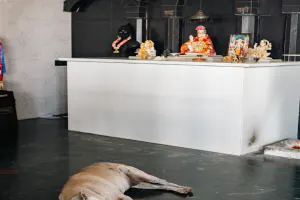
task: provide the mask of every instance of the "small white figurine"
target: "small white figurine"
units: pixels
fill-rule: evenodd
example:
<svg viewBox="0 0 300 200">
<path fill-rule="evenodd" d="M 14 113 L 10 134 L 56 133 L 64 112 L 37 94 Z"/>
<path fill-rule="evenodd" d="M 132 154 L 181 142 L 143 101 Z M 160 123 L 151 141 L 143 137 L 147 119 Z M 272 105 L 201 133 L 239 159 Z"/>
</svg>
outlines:
<svg viewBox="0 0 300 200">
<path fill-rule="evenodd" d="M 259 51 L 259 57 L 262 58 L 266 58 L 270 56 L 272 54 L 267 52 L 270 50 L 272 50 L 272 45 L 269 41 L 264 39 L 265 40 L 261 40 L 260 43 L 261 44 L 257 47 Z"/>
<path fill-rule="evenodd" d="M 256 42 L 253 49 L 251 47 L 248 52 L 247 57 L 258 58 L 262 59 L 263 60 L 268 60 L 272 58 L 268 57 L 272 54 L 267 51 L 270 51 L 272 48 L 272 44 L 267 40 L 264 39 L 260 41 L 260 45 L 259 46 Z"/>
</svg>

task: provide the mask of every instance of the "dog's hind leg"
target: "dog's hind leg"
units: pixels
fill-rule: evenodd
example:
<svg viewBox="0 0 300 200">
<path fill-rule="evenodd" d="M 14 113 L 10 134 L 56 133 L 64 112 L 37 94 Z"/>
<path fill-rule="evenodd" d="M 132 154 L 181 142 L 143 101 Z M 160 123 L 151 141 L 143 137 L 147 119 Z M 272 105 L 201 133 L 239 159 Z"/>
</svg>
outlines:
<svg viewBox="0 0 300 200">
<path fill-rule="evenodd" d="M 184 186 L 177 187 L 166 185 L 159 185 L 150 183 L 142 182 L 137 185 L 132 187 L 135 188 L 140 189 L 157 190 L 161 190 L 172 191 L 183 194 L 187 194 L 191 192 L 192 190 L 191 188 L 187 187 L 182 187 Z"/>
<path fill-rule="evenodd" d="M 133 185 L 134 186 L 138 186 L 139 188 L 144 187 L 148 187 L 143 189 L 158 189 L 171 190 L 179 193 L 186 194 L 191 192 L 193 188 L 181 186 L 173 183 L 167 182 L 167 181 L 154 176 L 148 174 L 140 170 L 133 167 L 127 166 L 123 166 L 124 168 L 124 173 L 130 178 Z"/>
</svg>

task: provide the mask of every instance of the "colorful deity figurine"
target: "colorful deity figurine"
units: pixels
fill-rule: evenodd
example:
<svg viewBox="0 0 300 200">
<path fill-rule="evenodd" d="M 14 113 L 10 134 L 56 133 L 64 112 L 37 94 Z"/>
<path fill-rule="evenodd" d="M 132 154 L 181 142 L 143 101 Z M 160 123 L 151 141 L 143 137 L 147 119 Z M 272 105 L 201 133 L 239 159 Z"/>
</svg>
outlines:
<svg viewBox="0 0 300 200">
<path fill-rule="evenodd" d="M 6 69 L 4 57 L 4 49 L 2 44 L 0 40 L 0 90 L 3 90 L 4 89 L 3 80 L 3 76 L 6 71 Z"/>
<path fill-rule="evenodd" d="M 236 58 L 239 60 L 243 59 L 246 55 L 249 49 L 249 44 L 250 38 L 249 34 L 232 34 L 230 37 L 229 43 L 228 56 L 227 58 Z"/>
<path fill-rule="evenodd" d="M 147 40 L 143 43 L 142 43 L 138 52 L 138 53 L 137 57 L 138 56 L 142 59 L 148 59 L 150 57 L 156 57 L 156 51 L 154 47 L 154 42 L 150 40 Z"/>
<path fill-rule="evenodd" d="M 189 53 L 197 53 L 203 55 L 207 55 L 209 56 L 216 55 L 213 44 L 210 38 L 207 33 L 206 28 L 203 26 L 199 26 L 195 29 L 197 32 L 197 36 L 195 37 L 191 35 L 189 37 L 189 41 L 188 41 L 182 45 L 180 50 L 182 54 Z"/>
<path fill-rule="evenodd" d="M 238 39 L 235 41 L 235 45 L 233 50 L 235 55 L 238 56 L 244 56 L 246 53 L 248 47 L 245 45 L 245 41 L 242 39 Z"/>
</svg>

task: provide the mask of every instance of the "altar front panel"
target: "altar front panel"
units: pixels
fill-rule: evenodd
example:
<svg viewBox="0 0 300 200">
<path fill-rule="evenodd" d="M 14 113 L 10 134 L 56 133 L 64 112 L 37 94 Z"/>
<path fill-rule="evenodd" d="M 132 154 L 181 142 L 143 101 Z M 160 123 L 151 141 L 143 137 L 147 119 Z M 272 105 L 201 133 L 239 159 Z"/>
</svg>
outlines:
<svg viewBox="0 0 300 200">
<path fill-rule="evenodd" d="M 183 147 L 224 153 L 238 155 L 240 154 L 242 122 L 242 101 L 244 68 L 226 67 L 214 67 L 175 65 L 143 64 L 82 62 L 68 62 L 69 129 L 77 131 L 109 136 L 136 140 Z"/>
</svg>

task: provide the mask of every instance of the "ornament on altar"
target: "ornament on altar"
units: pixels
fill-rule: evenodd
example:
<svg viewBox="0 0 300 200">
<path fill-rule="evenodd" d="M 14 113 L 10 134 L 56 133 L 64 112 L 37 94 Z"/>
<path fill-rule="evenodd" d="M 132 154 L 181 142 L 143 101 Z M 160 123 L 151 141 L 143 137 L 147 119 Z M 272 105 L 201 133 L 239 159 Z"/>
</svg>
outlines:
<svg viewBox="0 0 300 200">
<path fill-rule="evenodd" d="M 191 35 L 189 37 L 189 41 L 188 41 L 182 45 L 180 50 L 182 54 L 189 53 L 197 53 L 203 55 L 207 55 L 209 56 L 216 55 L 213 44 L 208 34 L 207 33 L 206 28 L 203 26 L 199 26 L 195 29 L 197 32 L 197 36 L 195 37 Z"/>
<path fill-rule="evenodd" d="M 242 63 L 249 49 L 250 39 L 250 35 L 248 34 L 231 34 L 229 40 L 228 54 L 224 57 L 223 61 L 225 62 Z"/>
<path fill-rule="evenodd" d="M 230 54 L 230 55 L 224 57 L 223 60 L 224 62 L 235 63 L 241 63 L 242 62 L 242 58 L 244 57 L 238 57 L 238 56 L 234 54 Z"/>
<path fill-rule="evenodd" d="M 142 59 L 148 59 L 150 57 L 156 57 L 156 51 L 154 47 L 154 42 L 150 40 L 147 40 L 143 43 L 142 43 L 138 52 L 138 53 L 137 57 L 138 56 Z"/>
<path fill-rule="evenodd" d="M 250 43 L 250 35 L 248 34 L 231 34 L 230 37 L 229 41 L 228 56 L 230 56 L 245 57 L 248 51 Z"/>
<path fill-rule="evenodd" d="M 272 54 L 268 52 L 268 51 L 272 50 L 272 44 L 267 40 L 264 39 L 260 41 L 260 45 L 259 45 L 256 43 L 255 42 L 254 48 L 249 48 L 248 52 L 247 53 L 247 57 L 250 58 L 268 59 L 272 59 L 269 56 Z"/>
<path fill-rule="evenodd" d="M 250 9 L 248 6 L 244 6 L 246 7 L 239 7 L 235 9 L 237 9 L 237 13 L 242 14 L 244 14 L 249 13 Z"/>
</svg>

